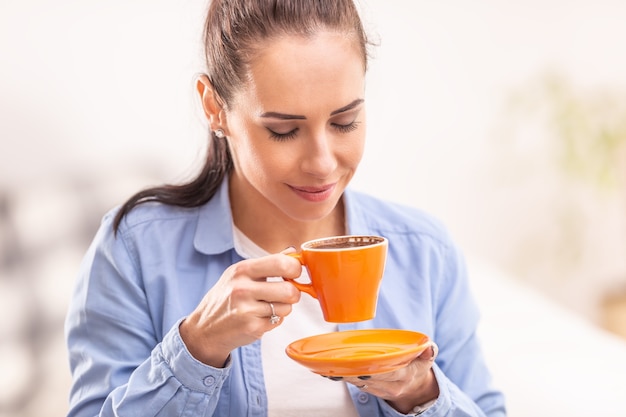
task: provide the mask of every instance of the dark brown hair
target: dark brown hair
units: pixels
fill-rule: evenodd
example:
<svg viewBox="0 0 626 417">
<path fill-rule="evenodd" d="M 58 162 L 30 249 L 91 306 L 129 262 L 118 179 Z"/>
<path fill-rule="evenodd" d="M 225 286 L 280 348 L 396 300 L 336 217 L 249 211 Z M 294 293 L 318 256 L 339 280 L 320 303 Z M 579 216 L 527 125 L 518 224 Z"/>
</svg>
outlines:
<svg viewBox="0 0 626 417">
<path fill-rule="evenodd" d="M 367 66 L 368 42 L 361 20 L 353 0 L 212 0 L 209 7 L 204 28 L 204 47 L 207 75 L 223 106 L 228 109 L 236 90 L 245 86 L 250 63 L 267 40 L 284 35 L 312 36 L 321 30 L 334 30 L 354 37 L 362 53 L 364 70 Z M 196 177 L 189 182 L 178 185 L 167 184 L 143 190 L 130 197 L 121 207 L 114 220 L 113 226 L 116 233 L 123 217 L 138 204 L 151 201 L 184 207 L 196 207 L 204 204 L 212 198 L 224 178 L 234 167 L 226 139 L 219 139 L 211 132 L 205 164 Z"/>
</svg>

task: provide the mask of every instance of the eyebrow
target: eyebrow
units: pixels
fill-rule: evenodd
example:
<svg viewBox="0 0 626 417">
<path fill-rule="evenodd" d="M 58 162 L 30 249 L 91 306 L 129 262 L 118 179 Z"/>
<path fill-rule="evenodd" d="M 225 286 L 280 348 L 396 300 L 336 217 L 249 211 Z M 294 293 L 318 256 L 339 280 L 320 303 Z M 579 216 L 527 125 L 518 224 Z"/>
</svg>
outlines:
<svg viewBox="0 0 626 417">
<path fill-rule="evenodd" d="M 364 99 L 357 99 L 355 100 L 349 104 L 343 107 L 333 111 L 330 114 L 331 116 L 334 115 L 348 111 L 356 107 L 360 104 L 364 102 Z"/>
<path fill-rule="evenodd" d="M 306 120 L 306 117 L 302 115 L 298 115 L 288 114 L 277 112 L 265 112 L 260 115 L 260 117 L 265 118 L 275 118 L 285 120 Z M 360 104 L 364 102 L 364 99 L 357 99 L 347 105 L 335 110 L 330 113 L 331 116 L 348 111 L 356 107 Z"/>
</svg>

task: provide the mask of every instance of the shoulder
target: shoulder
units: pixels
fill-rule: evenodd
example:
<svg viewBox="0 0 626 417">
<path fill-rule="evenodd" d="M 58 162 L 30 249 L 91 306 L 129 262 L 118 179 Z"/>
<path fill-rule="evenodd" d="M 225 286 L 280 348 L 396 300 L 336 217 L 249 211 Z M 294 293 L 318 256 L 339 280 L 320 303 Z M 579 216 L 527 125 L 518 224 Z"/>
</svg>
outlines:
<svg viewBox="0 0 626 417">
<path fill-rule="evenodd" d="M 199 208 L 187 208 L 175 206 L 154 202 L 146 202 L 136 206 L 123 217 L 119 225 L 118 234 L 122 236 L 141 234 L 148 232 L 155 234 L 165 231 L 171 232 L 178 229 L 193 227 L 197 222 Z M 104 217 L 103 224 L 110 224 L 112 229 L 113 220 L 121 207 L 116 207 L 107 213 Z"/>
<path fill-rule="evenodd" d="M 430 239 L 447 246 L 452 244 L 450 235 L 442 221 L 435 216 L 421 209 L 407 205 L 375 197 L 365 193 L 351 190 L 348 195 L 348 202 L 350 215 L 357 217 L 356 222 L 363 222 L 383 235 L 412 235 Z"/>
</svg>

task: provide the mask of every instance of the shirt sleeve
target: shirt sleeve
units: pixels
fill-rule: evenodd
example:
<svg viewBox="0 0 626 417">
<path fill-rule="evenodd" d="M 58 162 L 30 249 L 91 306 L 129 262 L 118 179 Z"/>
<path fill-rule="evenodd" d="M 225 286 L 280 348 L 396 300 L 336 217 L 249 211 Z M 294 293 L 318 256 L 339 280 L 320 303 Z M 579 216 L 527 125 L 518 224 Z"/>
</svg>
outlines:
<svg viewBox="0 0 626 417">
<path fill-rule="evenodd" d="M 477 332 L 480 315 L 471 290 L 464 258 L 454 244 L 450 243 L 440 252 L 443 267 L 433 283 L 433 303 L 436 307 L 434 339 L 439 347 L 439 354 L 433 367 L 439 386 L 440 394 L 435 404 L 423 413 L 422 417 L 445 416 L 505 417 L 506 413 L 503 394 L 493 386 L 491 375 L 483 355 Z"/>
<path fill-rule="evenodd" d="M 179 333 L 179 320 L 159 341 L 150 317 L 138 263 L 126 246 L 122 237 L 113 235 L 109 219 L 105 219 L 83 261 L 66 320 L 66 336 L 72 375 L 69 417 L 137 415 L 148 416 L 212 415 L 217 404 L 222 386 L 230 370 L 230 363 L 221 369 L 208 366 L 194 359 L 184 345 Z"/>
</svg>

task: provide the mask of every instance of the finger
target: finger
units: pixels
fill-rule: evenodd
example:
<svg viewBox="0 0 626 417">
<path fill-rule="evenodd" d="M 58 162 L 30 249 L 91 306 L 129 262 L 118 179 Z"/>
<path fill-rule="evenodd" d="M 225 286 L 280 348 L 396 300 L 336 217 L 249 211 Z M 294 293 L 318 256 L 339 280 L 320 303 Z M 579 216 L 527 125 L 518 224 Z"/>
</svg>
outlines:
<svg viewBox="0 0 626 417">
<path fill-rule="evenodd" d="M 361 377 L 346 377 L 342 379 L 346 382 L 356 386 L 360 386 L 364 384 L 368 384 L 372 383 L 381 382 L 380 380 L 372 379 L 363 380 Z"/>
<path fill-rule="evenodd" d="M 418 357 L 420 360 L 424 360 L 434 362 L 438 354 L 439 349 L 437 344 L 433 341 L 430 342 L 430 344 L 429 348 L 425 349 Z"/>
<path fill-rule="evenodd" d="M 270 302 L 268 302 L 268 306 L 270 307 L 270 313 L 269 320 L 271 325 L 277 325 L 281 322 L 282 318 L 282 316 L 277 315 L 275 310 L 274 303 Z"/>
<path fill-rule="evenodd" d="M 278 254 L 261 258 L 245 260 L 232 265 L 227 270 L 224 275 L 226 280 L 230 282 L 229 287 L 231 288 L 230 292 L 237 298 L 243 300 L 260 300 L 293 304 L 299 301 L 301 292 L 290 283 L 282 280 L 267 282 L 267 276 L 277 276 L 282 273 L 285 274 L 289 269 L 291 261 L 295 262 L 295 268 L 301 272 L 301 267 L 298 261 L 287 256 Z"/>
<path fill-rule="evenodd" d="M 273 315 L 283 318 L 287 316 L 293 311 L 292 304 L 286 303 L 282 303 L 274 301 L 272 302 L 263 300 L 259 300 L 259 312 L 258 316 L 264 318 L 269 318 Z"/>
<path fill-rule="evenodd" d="M 237 263 L 231 266 L 232 272 L 235 276 L 246 277 L 259 281 L 264 281 L 269 277 L 282 277 L 294 279 L 299 277 L 302 272 L 302 267 L 299 261 L 292 257 L 281 254 L 274 254 L 258 258 L 245 260 Z"/>
<path fill-rule="evenodd" d="M 291 311 L 291 305 L 296 303 L 300 300 L 301 294 L 299 290 L 292 284 L 286 281 L 273 281 L 269 282 L 263 282 L 255 286 L 255 291 L 254 295 L 257 300 L 262 301 L 272 301 L 276 307 L 280 306 L 282 312 L 288 304 L 289 310 L 287 313 Z"/>
</svg>

